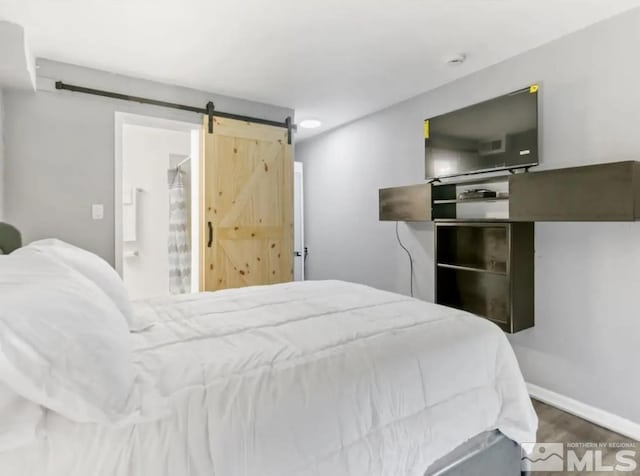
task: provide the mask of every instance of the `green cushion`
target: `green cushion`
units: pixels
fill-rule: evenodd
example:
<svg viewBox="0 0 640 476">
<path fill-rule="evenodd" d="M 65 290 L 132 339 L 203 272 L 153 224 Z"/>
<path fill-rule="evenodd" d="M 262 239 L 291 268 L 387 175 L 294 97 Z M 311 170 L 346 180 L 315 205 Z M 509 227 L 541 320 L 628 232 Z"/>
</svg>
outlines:
<svg viewBox="0 0 640 476">
<path fill-rule="evenodd" d="M 21 235 L 19 231 L 16 228 L 9 224 L 0 222 L 0 254 L 8 254 L 15 250 L 15 249 L 20 248 L 22 244 Z"/>
</svg>

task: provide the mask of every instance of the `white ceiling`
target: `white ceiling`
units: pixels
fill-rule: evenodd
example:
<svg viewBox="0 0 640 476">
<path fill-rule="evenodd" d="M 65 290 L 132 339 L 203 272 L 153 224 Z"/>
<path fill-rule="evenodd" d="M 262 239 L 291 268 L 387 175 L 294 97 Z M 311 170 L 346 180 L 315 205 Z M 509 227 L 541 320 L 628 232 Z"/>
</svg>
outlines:
<svg viewBox="0 0 640 476">
<path fill-rule="evenodd" d="M 321 129 L 300 132 L 298 140 L 329 129 L 505 59 L 638 5 L 639 0 L 242 0 L 0 0 L 0 18 L 22 24 L 26 30 L 34 56 L 57 60 L 101 69 L 294 108 L 297 120 L 317 117 L 325 123 Z M 445 66 L 443 56 L 464 52 L 469 58 L 458 67 Z"/>
</svg>

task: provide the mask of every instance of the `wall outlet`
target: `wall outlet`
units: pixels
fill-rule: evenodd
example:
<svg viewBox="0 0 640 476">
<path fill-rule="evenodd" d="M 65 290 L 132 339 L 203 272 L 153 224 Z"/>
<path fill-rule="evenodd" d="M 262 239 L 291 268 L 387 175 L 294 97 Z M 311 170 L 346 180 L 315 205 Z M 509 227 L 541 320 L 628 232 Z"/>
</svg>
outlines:
<svg viewBox="0 0 640 476">
<path fill-rule="evenodd" d="M 104 208 L 103 204 L 93 204 L 91 209 L 92 213 L 92 219 L 95 220 L 102 220 L 104 217 Z"/>
</svg>

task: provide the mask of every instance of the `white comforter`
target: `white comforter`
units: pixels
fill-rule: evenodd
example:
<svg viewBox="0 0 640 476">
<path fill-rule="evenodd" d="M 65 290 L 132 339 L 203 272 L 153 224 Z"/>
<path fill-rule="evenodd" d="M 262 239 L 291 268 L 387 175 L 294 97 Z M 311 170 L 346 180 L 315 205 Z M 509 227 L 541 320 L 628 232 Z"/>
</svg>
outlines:
<svg viewBox="0 0 640 476">
<path fill-rule="evenodd" d="M 47 439 L 28 448 L 0 455 L 0 475 L 103 476 L 368 475 L 422 475 L 430 464 L 472 436 L 495 427 L 517 442 L 534 441 L 537 421 L 513 352 L 502 332 L 494 325 L 470 314 L 362 286 L 334 281 L 321 281 L 257 287 L 138 302 L 136 311 L 149 325 L 145 331 L 132 335 L 138 367 L 158 384 L 161 393 L 170 397 L 170 415 L 157 421 L 116 428 L 74 423 L 54 413 L 47 414 Z"/>
</svg>

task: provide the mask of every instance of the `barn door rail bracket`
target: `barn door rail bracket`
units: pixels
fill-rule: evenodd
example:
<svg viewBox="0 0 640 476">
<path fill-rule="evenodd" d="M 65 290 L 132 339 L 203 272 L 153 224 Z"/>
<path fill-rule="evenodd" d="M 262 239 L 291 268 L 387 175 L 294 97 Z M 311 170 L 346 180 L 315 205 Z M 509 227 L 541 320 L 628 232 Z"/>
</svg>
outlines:
<svg viewBox="0 0 640 476">
<path fill-rule="evenodd" d="M 243 115 L 224 112 L 216 110 L 213 102 L 209 101 L 204 108 L 200 108 L 192 106 L 125 94 L 115 92 L 96 89 L 65 83 L 62 81 L 55 81 L 55 88 L 58 90 L 63 90 L 80 93 L 145 104 L 191 112 L 205 115 L 209 117 L 208 124 L 209 133 L 213 133 L 213 117 L 219 117 L 272 126 L 279 127 L 287 129 L 288 143 L 292 144 L 292 134 L 297 128 L 292 122 L 291 117 L 287 117 L 283 122 Z"/>
<path fill-rule="evenodd" d="M 208 116 L 208 131 L 210 134 L 213 133 L 213 129 L 215 108 L 213 101 L 209 101 L 206 105 L 206 112 Z"/>
</svg>

